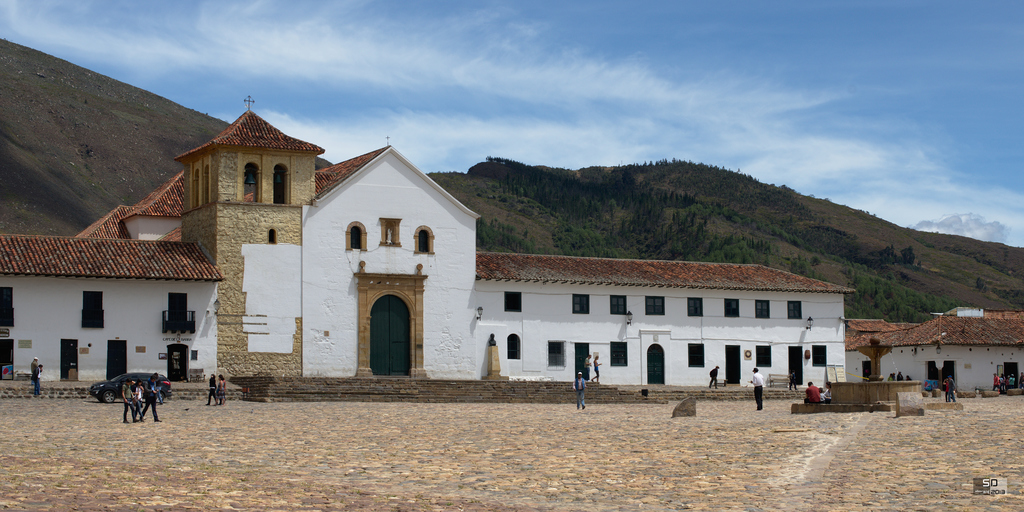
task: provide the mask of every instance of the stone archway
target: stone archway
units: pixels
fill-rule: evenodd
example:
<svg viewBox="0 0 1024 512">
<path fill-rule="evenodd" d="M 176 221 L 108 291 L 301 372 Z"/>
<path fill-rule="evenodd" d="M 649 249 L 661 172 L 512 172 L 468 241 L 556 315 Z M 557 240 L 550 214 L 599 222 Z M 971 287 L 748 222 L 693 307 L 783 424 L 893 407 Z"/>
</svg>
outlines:
<svg viewBox="0 0 1024 512">
<path fill-rule="evenodd" d="M 414 378 L 423 378 L 427 376 L 423 364 L 423 319 L 424 309 L 423 298 L 424 282 L 427 276 L 421 274 L 422 266 L 417 264 L 416 274 L 376 274 L 362 272 L 365 262 L 360 262 L 360 272 L 355 273 L 358 291 L 358 362 L 357 377 L 372 377 L 374 373 L 371 363 L 371 358 L 373 307 L 383 296 L 390 295 L 401 301 L 408 309 L 409 346 L 408 359 L 409 364 L 408 375 Z"/>
</svg>

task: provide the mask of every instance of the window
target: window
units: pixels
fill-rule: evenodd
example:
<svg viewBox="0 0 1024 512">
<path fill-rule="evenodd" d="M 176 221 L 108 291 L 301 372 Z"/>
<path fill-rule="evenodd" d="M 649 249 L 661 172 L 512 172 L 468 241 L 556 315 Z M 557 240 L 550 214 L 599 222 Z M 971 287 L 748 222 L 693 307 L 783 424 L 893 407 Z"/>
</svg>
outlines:
<svg viewBox="0 0 1024 512">
<path fill-rule="evenodd" d="M 769 367 L 772 365 L 772 361 L 771 346 L 755 346 L 756 360 L 756 365 L 760 367 Z"/>
<path fill-rule="evenodd" d="M 548 341 L 548 367 L 565 367 L 565 360 L 564 341 Z"/>
<path fill-rule="evenodd" d="M 628 366 L 627 343 L 625 342 L 610 342 L 610 351 L 611 355 L 610 362 L 610 366 Z"/>
<path fill-rule="evenodd" d="M 505 306 L 504 307 L 505 311 L 510 312 L 521 312 L 522 310 L 521 292 L 505 292 L 504 297 Z"/>
<path fill-rule="evenodd" d="M 770 302 L 767 300 L 755 300 L 755 314 L 756 318 L 770 318 Z"/>
<path fill-rule="evenodd" d="M 610 298 L 610 314 L 615 315 L 624 315 L 627 313 L 626 302 L 626 296 L 612 295 Z"/>
<path fill-rule="evenodd" d="M 802 303 L 799 301 L 788 301 L 787 305 L 788 315 L 788 319 L 802 319 Z"/>
<path fill-rule="evenodd" d="M 739 299 L 724 299 L 724 317 L 739 317 L 740 314 L 739 309 Z"/>
<path fill-rule="evenodd" d="M 688 316 L 697 317 L 703 316 L 703 298 L 687 298 L 687 306 Z"/>
<path fill-rule="evenodd" d="M 276 244 L 277 242 L 277 235 L 276 230 L 272 229 L 268 231 L 268 243 L 271 244 Z"/>
<path fill-rule="evenodd" d="M 812 345 L 812 366 L 826 366 L 827 362 L 827 347 L 823 345 Z"/>
<path fill-rule="evenodd" d="M 665 315 L 664 302 L 664 297 L 656 296 L 645 297 L 645 309 L 646 315 Z"/>
<path fill-rule="evenodd" d="M 688 344 L 688 367 L 705 367 L 705 348 L 704 344 L 690 343 L 692 344 Z"/>
<path fill-rule="evenodd" d="M 424 253 L 433 254 L 434 251 L 433 244 L 434 237 L 431 230 L 424 226 L 422 226 L 416 229 L 416 253 Z"/>
<path fill-rule="evenodd" d="M 366 250 L 367 245 L 366 236 L 366 232 L 362 224 L 358 222 L 352 222 L 348 227 L 346 234 L 346 250 Z"/>
<path fill-rule="evenodd" d="M 512 360 L 517 360 L 521 359 L 520 352 L 520 340 L 518 336 L 514 334 L 510 334 L 507 339 L 507 359 Z"/>
<path fill-rule="evenodd" d="M 83 298 L 82 320 L 81 325 L 84 328 L 100 328 L 104 327 L 104 314 L 102 302 L 102 292 L 92 291 L 83 291 Z"/>
<path fill-rule="evenodd" d="M 589 314 L 589 295 L 581 294 L 572 294 L 572 314 Z"/>
<path fill-rule="evenodd" d="M 14 327 L 13 304 L 13 287 L 0 287 L 0 326 L 9 327 Z"/>
<path fill-rule="evenodd" d="M 254 163 L 250 162 L 245 165 L 243 183 L 243 202 L 257 202 L 258 198 L 259 180 L 259 167 Z"/>
<path fill-rule="evenodd" d="M 279 164 L 275 166 L 273 176 L 273 204 L 285 204 L 287 201 L 286 195 L 288 175 L 287 174 L 287 169 L 282 165 Z"/>
</svg>

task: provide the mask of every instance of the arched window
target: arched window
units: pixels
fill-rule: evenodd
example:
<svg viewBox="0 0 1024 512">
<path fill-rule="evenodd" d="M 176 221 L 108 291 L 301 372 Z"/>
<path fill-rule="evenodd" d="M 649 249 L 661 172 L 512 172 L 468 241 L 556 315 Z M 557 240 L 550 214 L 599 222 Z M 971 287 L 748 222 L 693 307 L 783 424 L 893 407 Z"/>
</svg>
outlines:
<svg viewBox="0 0 1024 512">
<path fill-rule="evenodd" d="M 190 195 L 192 207 L 198 207 L 201 203 L 201 179 L 200 181 L 201 170 L 197 165 L 192 171 L 192 178 Z"/>
<path fill-rule="evenodd" d="M 362 224 L 358 222 L 352 222 L 349 226 L 346 232 L 346 250 L 356 250 L 365 251 L 367 246 L 366 233 Z"/>
<path fill-rule="evenodd" d="M 286 196 L 287 184 L 287 170 L 283 165 L 277 164 L 274 169 L 273 180 L 273 204 L 285 204 L 287 200 Z"/>
<path fill-rule="evenodd" d="M 433 242 L 434 236 L 429 228 L 425 226 L 422 226 L 416 229 L 415 252 L 418 253 L 434 254 Z"/>
<path fill-rule="evenodd" d="M 249 163 L 245 164 L 243 187 L 243 202 L 257 202 L 259 178 L 259 167 L 254 163 Z"/>
<path fill-rule="evenodd" d="M 203 168 L 202 187 L 202 194 L 200 202 L 202 204 L 208 203 L 210 200 L 210 184 L 209 167 L 208 165 Z"/>
<path fill-rule="evenodd" d="M 507 338 L 507 359 L 512 360 L 516 360 L 521 359 L 520 352 L 520 341 L 519 337 L 515 334 L 510 334 Z"/>
<path fill-rule="evenodd" d="M 270 229 L 268 235 L 268 242 L 271 244 L 276 244 L 277 242 L 277 237 L 276 230 L 274 229 Z"/>
</svg>

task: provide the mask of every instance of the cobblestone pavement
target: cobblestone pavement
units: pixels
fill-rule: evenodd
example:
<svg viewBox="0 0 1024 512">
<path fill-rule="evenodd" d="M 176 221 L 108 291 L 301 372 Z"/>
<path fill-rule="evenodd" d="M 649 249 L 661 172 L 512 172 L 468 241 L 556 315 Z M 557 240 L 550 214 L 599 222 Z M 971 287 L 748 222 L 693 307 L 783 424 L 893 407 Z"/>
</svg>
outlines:
<svg viewBox="0 0 1024 512">
<path fill-rule="evenodd" d="M 788 402 L 768 401 L 759 413 L 750 402 L 699 402 L 697 417 L 671 419 L 673 405 L 593 405 L 580 412 L 571 404 L 260 403 L 230 402 L 224 407 L 206 406 L 202 401 L 171 400 L 159 410 L 162 423 L 121 424 L 122 407 L 81 400 L 0 399 L 0 509 L 21 510 L 580 510 L 836 510 L 1024 510 L 1024 459 L 1018 424 L 1024 400 L 1017 397 L 966 400 L 964 412 L 928 411 L 924 417 L 895 418 L 892 413 L 790 415 Z M 976 496 L 971 493 L 973 477 L 1007 478 L 1011 494 L 1002 497 Z"/>
</svg>

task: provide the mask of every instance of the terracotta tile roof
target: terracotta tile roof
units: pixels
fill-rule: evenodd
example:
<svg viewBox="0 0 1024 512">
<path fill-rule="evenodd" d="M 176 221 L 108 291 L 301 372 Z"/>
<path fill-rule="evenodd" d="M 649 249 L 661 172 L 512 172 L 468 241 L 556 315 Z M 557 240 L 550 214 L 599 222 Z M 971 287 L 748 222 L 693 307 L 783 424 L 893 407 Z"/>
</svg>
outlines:
<svg viewBox="0 0 1024 512">
<path fill-rule="evenodd" d="M 353 174 L 382 153 L 391 146 L 388 146 L 331 166 L 321 169 L 316 172 L 316 197 L 321 197 L 328 191 L 335 186 L 343 182 Z"/>
<path fill-rule="evenodd" d="M 122 205 L 117 207 L 106 215 L 98 220 L 76 235 L 77 238 L 102 238 L 131 239 L 126 227 L 122 221 L 130 214 L 133 209 L 132 207 Z"/>
<path fill-rule="evenodd" d="M 175 158 L 176 161 L 181 161 L 186 158 L 214 146 L 236 146 L 306 152 L 313 152 L 319 155 L 325 152 L 323 148 L 307 142 L 288 136 L 262 119 L 252 111 L 246 111 L 238 119 L 210 141 Z"/>
<path fill-rule="evenodd" d="M 853 350 L 868 343 L 869 338 L 877 337 L 881 342 L 895 347 L 929 345 L 937 344 L 941 333 L 945 333 L 941 338 L 941 345 L 1001 345 L 1024 346 L 1024 319 L 1016 318 L 994 318 L 942 316 L 908 328 L 886 332 L 866 334 L 847 339 L 846 346 L 847 350 Z"/>
<path fill-rule="evenodd" d="M 161 237 L 160 240 L 165 241 L 170 241 L 181 242 L 181 228 L 180 226 Z"/>
<path fill-rule="evenodd" d="M 12 235 L 0 235 L 0 274 L 75 277 L 217 281 L 221 280 L 222 276 L 216 266 L 206 257 L 197 244 L 176 242 Z"/>
<path fill-rule="evenodd" d="M 137 215 L 161 217 L 180 217 L 183 211 L 184 177 L 184 170 L 163 184 L 137 203 L 129 216 Z"/>
<path fill-rule="evenodd" d="M 583 284 L 603 284 L 621 286 L 651 286 L 679 288 L 834 293 L 853 293 L 854 289 L 796 275 L 791 273 L 759 265 L 752 265 L 671 261 L 615 259 L 477 252 L 477 280 L 494 280 Z"/>
</svg>

